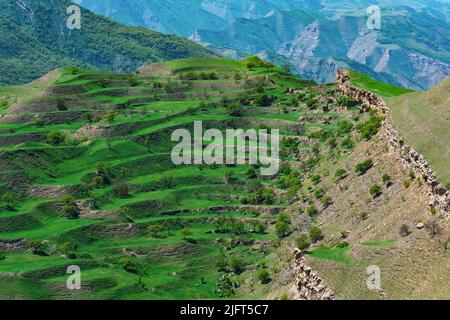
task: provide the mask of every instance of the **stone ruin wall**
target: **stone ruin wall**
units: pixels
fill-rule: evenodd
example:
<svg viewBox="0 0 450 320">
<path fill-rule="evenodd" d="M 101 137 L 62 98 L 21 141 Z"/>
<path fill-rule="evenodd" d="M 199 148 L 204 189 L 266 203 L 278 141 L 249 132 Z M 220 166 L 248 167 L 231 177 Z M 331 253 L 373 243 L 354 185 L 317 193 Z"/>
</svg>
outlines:
<svg viewBox="0 0 450 320">
<path fill-rule="evenodd" d="M 334 300 L 335 296 L 334 292 L 325 284 L 324 280 L 317 275 L 310 267 L 306 265 L 304 254 L 301 250 L 297 249 L 295 251 L 295 259 L 294 284 L 291 289 L 290 296 L 289 298 L 295 300 Z"/>
<path fill-rule="evenodd" d="M 389 149 L 398 160 L 402 163 L 403 167 L 407 170 L 413 171 L 418 177 L 422 177 L 430 188 L 430 200 L 428 204 L 430 208 L 434 208 L 446 218 L 450 218 L 450 191 L 441 184 L 436 174 L 423 156 L 416 151 L 400 134 L 389 121 L 387 117 L 383 123 L 380 132 L 381 136 L 387 141 Z M 383 115 L 387 115 L 389 108 L 385 102 L 381 98 L 374 94 L 354 87 L 350 84 L 349 71 L 344 69 L 337 72 L 337 86 L 339 91 L 348 96 L 354 99 L 362 102 L 364 110 L 367 111 L 374 109 Z"/>
</svg>

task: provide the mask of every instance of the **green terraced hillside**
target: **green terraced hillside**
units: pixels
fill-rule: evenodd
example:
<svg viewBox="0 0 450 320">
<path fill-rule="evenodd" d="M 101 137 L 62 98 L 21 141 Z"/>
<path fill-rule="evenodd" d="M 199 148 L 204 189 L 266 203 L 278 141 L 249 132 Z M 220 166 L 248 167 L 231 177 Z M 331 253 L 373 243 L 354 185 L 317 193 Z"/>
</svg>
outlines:
<svg viewBox="0 0 450 320">
<path fill-rule="evenodd" d="M 282 210 L 298 199 L 298 193 L 305 178 L 321 157 L 335 158 L 347 153 L 354 143 L 348 133 L 369 115 L 360 115 L 360 107 L 337 93 L 333 85 L 318 86 L 313 82 L 299 79 L 272 65 L 255 58 L 242 61 L 191 58 L 146 66 L 132 75 L 72 68 L 60 69 L 26 86 L 0 88 L 0 245 L 0 299 L 163 299 L 266 298 L 269 293 L 268 278 L 261 276 L 261 270 L 267 269 L 271 278 L 276 279 L 281 271 L 276 265 L 275 256 L 282 239 L 298 229 Z M 200 121 L 208 128 L 279 129 L 283 137 L 281 145 L 282 166 L 278 176 L 260 177 L 258 167 L 209 165 L 176 166 L 171 162 L 170 153 L 175 144 L 171 140 L 171 133 L 178 128 L 192 129 L 194 121 Z M 77 264 L 82 270 L 82 290 L 71 291 L 66 288 L 67 268 Z"/>
</svg>

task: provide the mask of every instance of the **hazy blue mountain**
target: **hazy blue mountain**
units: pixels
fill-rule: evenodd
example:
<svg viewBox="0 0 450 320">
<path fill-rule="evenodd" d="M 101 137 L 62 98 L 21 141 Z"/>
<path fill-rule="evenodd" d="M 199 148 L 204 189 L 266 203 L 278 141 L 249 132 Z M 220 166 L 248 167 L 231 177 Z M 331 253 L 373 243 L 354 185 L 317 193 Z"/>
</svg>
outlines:
<svg viewBox="0 0 450 320">
<path fill-rule="evenodd" d="M 424 89 L 429 88 L 450 75 L 450 2 L 446 0 L 357 0 L 353 1 L 327 0 L 302 0 L 296 1 L 274 0 L 111 0 L 81 0 L 81 4 L 90 9 L 128 24 L 144 26 L 163 32 L 183 35 L 222 54 L 237 58 L 247 55 L 254 54 L 279 62 L 290 63 L 297 74 L 323 82 L 332 80 L 338 67 L 350 66 L 360 71 L 369 69 L 375 78 L 413 89 Z M 381 30 L 368 30 L 367 25 L 368 16 L 367 7 L 377 3 L 382 11 Z"/>
</svg>

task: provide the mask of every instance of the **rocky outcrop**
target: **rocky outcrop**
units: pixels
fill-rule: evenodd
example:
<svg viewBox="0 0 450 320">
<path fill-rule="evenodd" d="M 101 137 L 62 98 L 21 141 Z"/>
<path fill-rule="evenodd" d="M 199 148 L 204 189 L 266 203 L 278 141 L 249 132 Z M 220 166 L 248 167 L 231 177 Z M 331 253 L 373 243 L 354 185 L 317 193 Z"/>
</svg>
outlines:
<svg viewBox="0 0 450 320">
<path fill-rule="evenodd" d="M 0 239 L 0 252 L 8 252 L 6 253 L 13 252 L 25 252 L 29 247 L 29 241 L 26 239 L 16 239 L 10 240 L 4 239 Z"/>
<path fill-rule="evenodd" d="M 325 284 L 324 280 L 314 273 L 310 267 L 306 264 L 303 252 L 299 249 L 295 249 L 295 264 L 296 262 L 294 273 L 294 284 L 292 289 L 290 298 L 297 300 L 334 300 L 335 296 L 334 292 Z"/>
<path fill-rule="evenodd" d="M 350 76 L 348 70 L 344 69 L 340 69 L 337 74 L 337 85 L 339 90 L 345 95 L 361 102 L 364 110 L 367 111 L 371 109 L 377 109 L 380 113 L 385 114 L 389 111 L 389 109 L 384 101 L 379 97 L 375 94 L 352 86 L 350 83 Z"/>
<path fill-rule="evenodd" d="M 380 133 L 382 137 L 386 140 L 390 151 L 393 155 L 403 166 L 407 170 L 414 172 L 417 177 L 421 177 L 430 188 L 430 199 L 429 204 L 430 208 L 434 208 L 446 218 L 450 218 L 450 191 L 441 184 L 436 174 L 424 157 L 420 154 L 409 144 L 406 141 L 387 119 L 383 123 Z M 339 90 L 344 94 L 354 99 L 360 100 L 366 111 L 374 109 L 382 114 L 386 114 L 389 110 L 388 106 L 381 98 L 374 94 L 354 87 L 351 84 L 348 70 L 343 69 L 338 72 L 337 77 L 337 85 Z"/>
</svg>

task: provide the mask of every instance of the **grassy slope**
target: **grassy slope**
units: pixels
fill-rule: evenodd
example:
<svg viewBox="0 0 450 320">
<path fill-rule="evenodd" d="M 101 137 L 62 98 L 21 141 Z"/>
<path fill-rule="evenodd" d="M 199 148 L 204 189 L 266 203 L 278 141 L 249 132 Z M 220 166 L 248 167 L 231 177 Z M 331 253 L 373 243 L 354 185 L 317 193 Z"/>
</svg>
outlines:
<svg viewBox="0 0 450 320">
<path fill-rule="evenodd" d="M 442 183 L 446 183 L 450 181 L 450 172 L 448 164 L 450 159 L 450 151 L 448 147 L 448 141 L 450 141 L 450 120 L 447 114 L 449 102 L 449 98 L 450 80 L 445 80 L 440 84 L 426 92 L 415 92 L 405 89 L 376 81 L 362 74 L 351 72 L 351 83 L 356 86 L 374 93 L 385 99 L 391 109 L 390 118 L 392 122 L 400 132 L 413 146 L 418 151 L 427 159 L 437 174 Z"/>
<path fill-rule="evenodd" d="M 283 160 L 289 160 L 301 173 L 297 178 L 302 184 L 299 196 L 320 206 L 320 200 L 316 198 L 317 189 L 322 188 L 334 203 L 318 217 L 310 218 L 294 205 L 286 210 L 291 216 L 293 237 L 313 223 L 322 225 L 327 245 L 339 241 L 339 232 L 350 230 L 350 249 L 313 249 L 310 262 L 336 291 L 339 298 L 379 298 L 377 294 L 365 290 L 365 268 L 373 263 L 382 267 L 387 298 L 430 297 L 440 298 L 449 291 L 442 268 L 448 264 L 448 257 L 439 253 L 436 243 L 428 239 L 425 230 L 413 232 L 411 237 L 404 239 L 397 234 L 401 224 L 413 225 L 428 218 L 426 193 L 417 181 L 408 189 L 402 184 L 408 177 L 399 164 L 393 164 L 383 142 L 362 142 L 350 154 L 340 146 L 346 135 L 337 135 L 337 122 L 347 120 L 355 126 L 366 119 L 366 115 L 354 117 L 332 111 L 308 110 L 303 99 L 297 108 L 291 104 L 292 96 L 284 94 L 287 88 L 302 88 L 307 95 L 318 96 L 305 81 L 283 75 L 279 69 L 268 66 L 247 69 L 245 64 L 228 60 L 185 59 L 153 66 L 131 81 L 128 75 L 91 71 L 60 70 L 60 78 L 49 77 L 29 86 L 0 88 L 0 99 L 12 102 L 8 112 L 17 118 L 13 122 L 0 124 L 0 165 L 3 174 L 0 178 L 0 192 L 25 189 L 31 184 L 38 189 L 49 186 L 63 186 L 79 200 L 96 201 L 98 213 L 70 220 L 55 205 L 62 200 L 22 194 L 14 202 L 15 211 L 8 210 L 0 203 L 0 240 L 23 239 L 49 241 L 48 256 L 33 255 L 28 250 L 6 251 L 4 260 L 0 260 L 0 298 L 121 299 L 200 299 L 217 298 L 216 285 L 223 274 L 216 265 L 220 258 L 240 257 L 248 264 L 243 274 L 232 277 L 242 283 L 234 298 L 264 298 L 290 275 L 291 241 L 278 242 L 273 225 L 277 217 L 269 214 L 257 215 L 249 209 L 218 214 L 211 212 L 208 207 L 239 204 L 239 198 L 250 193 L 246 167 L 172 166 L 168 154 L 173 146 L 169 136 L 175 127 L 189 127 L 197 119 L 217 128 L 271 126 L 281 129 L 284 134 L 306 136 L 321 128 L 337 138 L 338 147 L 330 151 L 324 139 L 312 138 L 310 142 L 297 145 L 294 149 L 318 147 L 319 166 L 311 172 L 303 161 L 294 161 L 286 146 L 282 148 Z M 28 134 L 57 129 L 66 131 L 69 137 L 86 124 L 85 114 L 104 115 L 111 107 L 118 113 L 113 121 L 99 118 L 95 125 L 106 130 L 111 127 L 111 149 L 104 136 L 88 136 L 77 143 L 52 146 L 42 137 L 30 142 Z M 221 104 L 200 107 L 202 102 L 215 102 L 239 95 L 254 99 L 258 81 L 262 81 L 265 93 L 278 97 L 275 105 L 268 107 L 241 105 L 241 116 L 231 116 Z M 80 188 L 94 176 L 98 162 L 109 162 L 112 177 L 131 184 L 132 196 L 120 199 L 108 184 L 94 189 L 87 194 L 80 193 Z M 79 264 L 83 272 L 83 291 L 69 292 L 65 289 L 65 266 Z M 215 232 L 214 219 L 223 216 L 245 223 L 244 233 Z M 391 174 L 394 184 L 375 200 L 369 199 L 368 190 L 373 183 L 379 183 L 384 172 Z M 279 193 L 277 206 L 285 206 L 290 198 L 277 179 L 259 179 L 263 184 Z M 214 73 L 218 76 L 216 80 L 179 80 L 177 75 L 188 71 Z M 363 176 L 354 175 L 355 164 L 372 157 L 378 165 Z M 75 260 L 64 258 L 57 247 L 67 241 L 77 245 Z M 270 270 L 274 286 L 261 286 L 256 276 L 263 266 Z M 147 226 L 166 224 L 168 231 L 155 238 L 148 233 Z M 338 185 L 333 176 L 337 168 L 346 168 L 351 174 Z M 268 224 L 268 231 L 263 234 L 253 233 L 252 220 Z M 122 258 L 129 257 L 138 270 L 137 274 L 124 269 Z M 224 184 L 224 175 L 230 168 L 237 179 L 236 183 Z M 56 95 L 64 100 L 69 110 L 56 111 Z M 293 132 L 292 126 L 301 117 L 314 119 L 303 121 L 301 132 Z M 319 185 L 313 184 L 309 178 L 317 172 L 323 178 Z M 47 120 L 44 126 L 37 126 L 32 117 L 37 115 Z M 333 86 L 320 89 L 323 95 L 333 95 Z M 181 231 L 184 227 L 192 231 L 187 242 Z M 174 178 L 169 186 L 160 183 L 168 175 Z M 364 222 L 357 219 L 364 210 L 370 214 Z M 249 85 L 235 74 L 257 82 Z M 44 95 L 38 93 L 46 86 L 53 88 Z M 22 99 L 34 87 L 32 97 Z M 330 117 L 328 122 L 313 118 Z M 150 147 L 145 146 L 145 138 L 149 138 Z M 129 250 L 138 256 L 130 258 Z M 266 77 L 275 82 L 263 82 Z M 185 210 L 176 214 L 169 211 Z"/>
<path fill-rule="evenodd" d="M 283 125 L 280 129 L 287 134 L 293 134 L 288 127 L 295 122 L 285 120 L 287 112 L 293 120 L 308 113 L 304 110 L 290 111 L 289 98 L 284 93 L 288 87 L 303 87 L 310 82 L 284 76 L 278 68 L 266 67 L 247 69 L 244 63 L 217 59 L 188 59 L 165 63 L 162 69 L 175 73 L 190 71 L 214 72 L 219 79 L 179 81 L 176 75 L 155 73 L 135 78 L 132 84 L 128 75 L 65 68 L 30 85 L 0 88 L 0 101 L 9 101 L 9 111 L 5 106 L 1 112 L 17 118 L 0 124 L 2 178 L 0 182 L 0 193 L 15 190 L 14 211 L 7 210 L 4 203 L 0 204 L 0 239 L 49 240 L 48 256 L 33 255 L 27 249 L 5 252 L 6 259 L 0 261 L 0 272 L 25 272 L 24 276 L 5 277 L 0 274 L 0 298 L 28 298 L 32 299 L 61 298 L 75 299 L 84 298 L 153 299 L 218 298 L 214 290 L 221 275 L 216 266 L 221 257 L 238 257 L 248 262 L 248 271 L 235 278 L 241 281 L 257 281 L 255 267 L 263 263 L 274 248 L 270 245 L 276 238 L 272 227 L 264 235 L 252 232 L 251 221 L 260 221 L 270 226 L 275 216 L 256 216 L 249 210 L 217 214 L 208 211 L 209 207 L 239 204 L 239 198 L 248 194 L 247 166 L 237 166 L 233 168 L 197 166 L 173 167 L 169 153 L 174 144 L 170 140 L 170 133 L 178 126 L 191 126 L 193 121 L 201 119 L 213 126 L 221 128 L 232 126 Z M 251 108 L 238 118 L 230 117 L 222 106 L 198 108 L 203 101 L 211 103 L 240 94 L 254 97 L 256 83 L 263 81 L 267 75 L 275 82 L 262 84 L 267 92 L 277 97 L 280 104 L 268 118 L 258 112 L 258 108 Z M 57 206 L 62 198 L 50 199 L 46 195 L 30 196 L 25 191 L 30 184 L 39 191 L 47 187 L 62 187 L 80 201 L 96 201 L 97 216 L 84 215 L 74 220 L 68 219 Z M 120 199 L 108 184 L 94 189 L 87 194 L 78 192 L 94 177 L 98 162 L 107 162 L 111 167 L 110 175 L 115 179 L 128 181 L 132 189 L 132 196 Z M 111 149 L 104 137 L 85 135 L 81 142 L 73 134 L 87 124 L 86 114 L 104 115 L 111 106 L 117 114 L 113 121 L 98 119 L 96 125 L 101 128 L 113 127 Z M 79 264 L 83 272 L 84 286 L 82 292 L 70 293 L 65 288 L 65 265 Z M 213 219 L 224 216 L 244 221 L 245 230 L 239 234 L 227 232 L 214 234 Z M 44 133 L 51 130 L 63 130 L 72 142 L 57 146 L 49 145 L 42 135 L 35 141 L 29 141 L 29 134 Z M 138 252 L 139 258 L 129 257 L 139 270 L 137 274 L 125 271 L 120 260 L 127 257 L 124 248 Z M 66 241 L 77 245 L 75 261 L 62 257 L 58 247 Z M 148 233 L 147 227 L 153 224 L 165 224 L 169 230 L 155 239 Z M 243 80 L 233 79 L 236 73 L 253 77 L 254 85 L 246 85 Z M 224 174 L 231 169 L 237 181 L 231 184 L 224 184 Z M 56 96 L 63 101 L 68 110 L 57 111 Z M 173 176 L 173 183 L 169 186 L 161 185 L 162 177 Z M 187 242 L 180 231 L 184 228 L 192 230 Z M 264 291 L 237 297 L 264 297 Z M 170 83 L 175 89 L 160 88 L 156 83 Z M 23 184 L 12 190 L 7 186 L 20 180 Z M 44 119 L 44 125 L 35 125 L 35 116 Z M 144 141 L 147 136 L 152 141 L 147 151 Z M 263 184 L 271 186 L 272 180 L 260 179 Z M 174 210 L 186 210 L 178 214 L 163 213 Z M 128 101 L 130 106 L 124 108 L 121 104 Z"/>
<path fill-rule="evenodd" d="M 389 97 L 401 95 L 413 92 L 413 91 L 374 80 L 371 78 L 363 74 L 351 71 L 350 74 L 351 83 L 357 87 L 365 90 L 370 91 L 382 97 Z"/>
<path fill-rule="evenodd" d="M 406 139 L 415 147 L 417 151 L 424 155 L 436 172 L 442 183 L 450 182 L 450 150 L 449 146 L 450 136 L 450 119 L 449 112 L 450 98 L 449 94 L 450 90 L 450 80 L 446 80 L 428 91 L 424 92 L 413 93 L 389 99 L 387 101 L 391 109 L 390 117 L 392 121 Z"/>
</svg>

